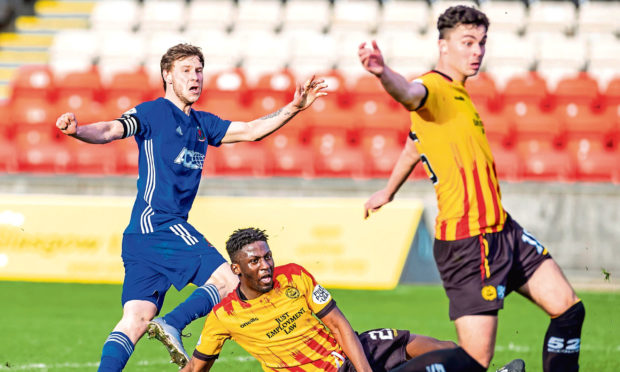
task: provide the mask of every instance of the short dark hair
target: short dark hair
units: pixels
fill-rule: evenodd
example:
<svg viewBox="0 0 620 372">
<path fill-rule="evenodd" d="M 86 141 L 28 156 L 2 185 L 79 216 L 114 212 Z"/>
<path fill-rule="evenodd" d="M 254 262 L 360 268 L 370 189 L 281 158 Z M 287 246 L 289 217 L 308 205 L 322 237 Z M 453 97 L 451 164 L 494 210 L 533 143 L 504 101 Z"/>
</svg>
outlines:
<svg viewBox="0 0 620 372">
<path fill-rule="evenodd" d="M 240 251 L 245 245 L 260 241 L 268 242 L 268 236 L 265 231 L 257 228 L 244 228 L 235 230 L 230 236 L 226 243 L 226 249 L 228 253 L 229 257 L 231 261 L 235 261 L 234 257 L 238 251 Z"/>
<path fill-rule="evenodd" d="M 201 48 L 190 44 L 185 43 L 181 43 L 169 48 L 166 53 L 162 57 L 160 63 L 161 73 L 163 81 L 163 87 L 165 92 L 166 88 L 166 82 L 163 76 L 163 71 L 171 71 L 172 68 L 175 61 L 186 58 L 186 57 L 197 56 L 204 68 L 204 57 L 202 53 Z"/>
<path fill-rule="evenodd" d="M 456 5 L 447 9 L 438 17 L 437 28 L 439 32 L 439 39 L 445 39 L 447 32 L 459 25 L 466 25 L 485 26 L 486 30 L 488 30 L 490 22 L 484 13 L 474 7 L 462 5 Z"/>
</svg>

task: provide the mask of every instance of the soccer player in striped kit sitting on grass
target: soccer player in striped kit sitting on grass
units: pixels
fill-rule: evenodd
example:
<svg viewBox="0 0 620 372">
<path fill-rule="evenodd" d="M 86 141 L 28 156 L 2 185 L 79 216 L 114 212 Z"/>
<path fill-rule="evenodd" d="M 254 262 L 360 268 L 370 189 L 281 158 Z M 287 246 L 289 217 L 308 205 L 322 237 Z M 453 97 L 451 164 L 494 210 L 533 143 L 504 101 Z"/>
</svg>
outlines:
<svg viewBox="0 0 620 372">
<path fill-rule="evenodd" d="M 293 263 L 276 267 L 268 244 L 266 231 L 255 228 L 237 229 L 229 238 L 225 245 L 231 261 L 232 270 L 240 279 L 240 285 L 219 303 L 208 316 L 192 358 L 182 372 L 209 371 L 217 358 L 226 340 L 232 339 L 261 362 L 264 371 L 329 372 L 376 372 L 387 371 L 418 355 L 435 350 L 457 347 L 452 341 L 440 341 L 430 337 L 413 334 L 406 330 L 397 330 L 389 328 L 370 330 L 357 335 L 327 290 L 317 283 L 313 276 L 301 266 Z"/>
</svg>

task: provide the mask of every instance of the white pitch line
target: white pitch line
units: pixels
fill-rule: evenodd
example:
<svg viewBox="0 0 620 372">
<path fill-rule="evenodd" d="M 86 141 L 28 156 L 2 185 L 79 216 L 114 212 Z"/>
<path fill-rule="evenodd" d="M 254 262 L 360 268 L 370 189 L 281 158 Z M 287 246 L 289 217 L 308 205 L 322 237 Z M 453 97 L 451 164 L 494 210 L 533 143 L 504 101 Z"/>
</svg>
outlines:
<svg viewBox="0 0 620 372">
<path fill-rule="evenodd" d="M 55 369 L 74 369 L 93 368 L 99 366 L 99 362 L 77 363 L 68 363 L 49 364 L 41 363 L 34 363 L 22 365 L 15 364 L 17 365 L 10 364 L 10 368 L 4 364 L 0 365 L 0 370 L 20 371 L 26 371 L 43 370 L 43 371 Z M 243 363 L 255 360 L 252 356 L 240 356 L 232 358 L 228 357 L 219 358 L 218 360 L 225 362 L 229 362 L 231 361 Z M 142 366 L 171 365 L 170 362 L 151 361 L 147 360 L 142 360 L 136 363 Z"/>
</svg>

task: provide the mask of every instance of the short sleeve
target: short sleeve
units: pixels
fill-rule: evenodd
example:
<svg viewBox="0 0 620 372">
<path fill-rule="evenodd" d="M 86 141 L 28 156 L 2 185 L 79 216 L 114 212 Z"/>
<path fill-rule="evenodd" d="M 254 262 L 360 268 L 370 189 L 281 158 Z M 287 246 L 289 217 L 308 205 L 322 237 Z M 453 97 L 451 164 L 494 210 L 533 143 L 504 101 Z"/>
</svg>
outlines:
<svg viewBox="0 0 620 372">
<path fill-rule="evenodd" d="M 230 333 L 221 323 L 213 311 L 208 314 L 195 351 L 193 355 L 202 360 L 207 360 L 217 358 L 226 340 L 230 339 Z"/>
<path fill-rule="evenodd" d="M 429 86 L 432 86 L 432 82 L 426 80 L 422 77 L 414 80 L 412 81 L 415 83 L 420 83 L 425 89 L 426 93 L 425 95 L 420 102 L 419 106 L 413 111 L 417 111 L 423 108 L 428 106 L 429 98 L 432 94 L 432 88 L 429 88 Z"/>
<path fill-rule="evenodd" d="M 307 304 L 310 309 L 317 317 L 321 318 L 331 310 L 335 306 L 335 302 L 332 298 L 330 293 L 325 288 L 318 284 L 312 275 L 302 267 L 300 267 L 301 271 L 301 282 L 303 286 L 302 292 L 305 296 Z"/>
<path fill-rule="evenodd" d="M 199 112 L 199 120 L 203 130 L 207 138 L 208 144 L 212 146 L 219 146 L 229 127 L 231 122 L 230 120 L 225 120 L 213 114 L 205 112 Z"/>
</svg>

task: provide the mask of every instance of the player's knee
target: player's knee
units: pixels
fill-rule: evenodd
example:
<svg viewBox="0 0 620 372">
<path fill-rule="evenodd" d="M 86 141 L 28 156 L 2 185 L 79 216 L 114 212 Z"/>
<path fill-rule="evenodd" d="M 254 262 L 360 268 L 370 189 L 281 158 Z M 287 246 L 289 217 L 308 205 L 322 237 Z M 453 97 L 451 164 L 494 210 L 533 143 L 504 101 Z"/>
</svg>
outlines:
<svg viewBox="0 0 620 372">
<path fill-rule="evenodd" d="M 143 309 L 126 309 L 123 314 L 121 322 L 126 329 L 130 329 L 134 332 L 141 335 L 145 332 L 149 322 L 153 319 L 154 315 L 151 311 L 146 311 Z"/>
<path fill-rule="evenodd" d="M 561 316 L 571 309 L 575 305 L 582 302 L 580 300 L 572 290 L 571 294 L 567 293 L 551 310 L 550 308 L 548 312 L 551 318 L 557 318 Z M 585 314 L 585 307 L 584 309 L 584 316 Z M 580 306 L 583 307 L 583 305 Z"/>
<path fill-rule="evenodd" d="M 466 350 L 466 351 L 471 357 L 473 359 L 478 363 L 485 368 L 488 368 L 492 359 L 493 359 L 494 353 L 493 348 L 482 348 L 484 349 Z"/>
<path fill-rule="evenodd" d="M 583 301 L 579 300 L 556 317 L 552 317 L 552 321 L 569 323 L 575 325 L 581 325 L 585 318 L 585 307 L 582 302 Z"/>
<path fill-rule="evenodd" d="M 218 268 L 207 281 L 207 284 L 213 284 L 217 289 L 220 295 L 220 298 L 223 298 L 233 291 L 234 291 L 237 286 L 239 282 L 239 278 L 232 272 L 229 265 L 224 264 Z"/>
</svg>

